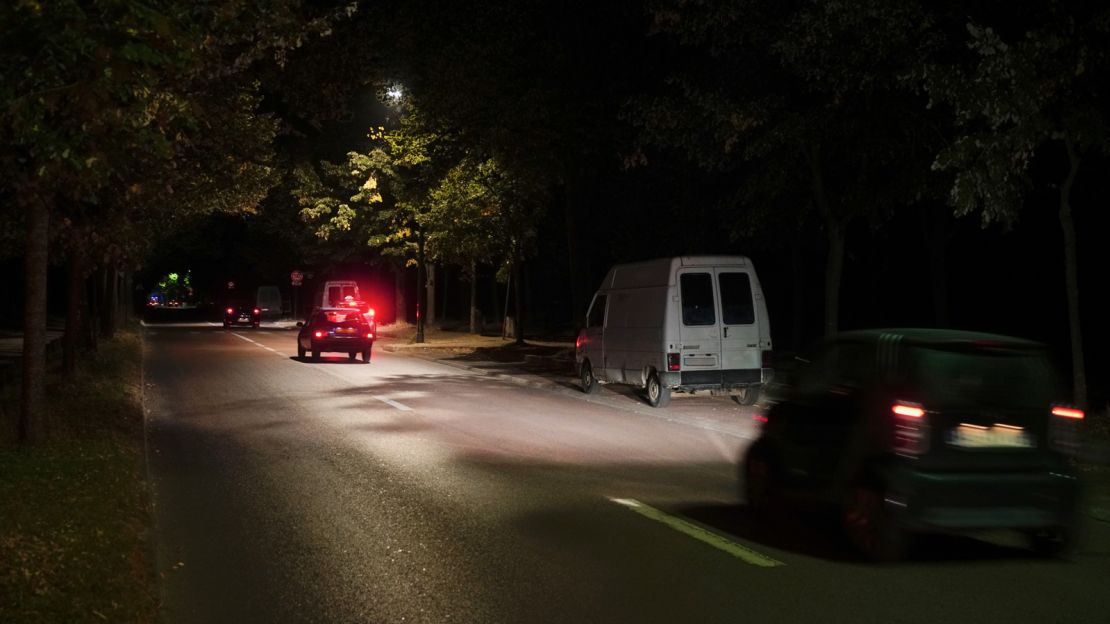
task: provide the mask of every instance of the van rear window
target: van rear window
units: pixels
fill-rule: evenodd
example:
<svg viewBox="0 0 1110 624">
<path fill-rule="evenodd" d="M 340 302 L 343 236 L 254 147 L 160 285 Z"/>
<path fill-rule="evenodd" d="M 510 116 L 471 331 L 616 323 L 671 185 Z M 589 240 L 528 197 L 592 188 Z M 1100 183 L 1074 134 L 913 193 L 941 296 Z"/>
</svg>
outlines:
<svg viewBox="0 0 1110 624">
<path fill-rule="evenodd" d="M 680 278 L 682 306 L 682 321 L 685 326 L 701 326 L 712 325 L 716 323 L 714 307 L 714 300 L 712 279 L 710 273 L 683 273 Z"/>
<path fill-rule="evenodd" d="M 754 324 L 754 311 L 750 277 L 747 273 L 739 272 L 728 272 L 718 274 L 718 282 L 721 301 L 722 321 L 726 325 Z"/>
</svg>

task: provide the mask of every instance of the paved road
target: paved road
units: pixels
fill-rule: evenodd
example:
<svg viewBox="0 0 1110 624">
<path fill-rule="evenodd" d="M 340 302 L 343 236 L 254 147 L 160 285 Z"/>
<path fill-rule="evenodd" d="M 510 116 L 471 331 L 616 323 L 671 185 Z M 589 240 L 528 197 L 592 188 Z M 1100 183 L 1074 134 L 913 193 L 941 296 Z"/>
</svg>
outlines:
<svg viewBox="0 0 1110 624">
<path fill-rule="evenodd" d="M 345 356 L 310 364 L 298 361 L 290 331 L 233 330 L 201 326 L 153 326 L 146 329 L 145 366 L 150 458 L 166 622 L 220 622 L 1110 622 L 1110 525 L 1092 521 L 1089 544 L 1074 562 L 1038 561 L 1002 534 L 983 540 L 936 538 L 920 543 L 911 561 L 891 568 L 854 561 L 822 523 L 801 519 L 768 530 L 753 523 L 736 497 L 735 462 L 753 434 L 749 413 L 722 399 L 678 396 L 666 410 L 651 410 L 627 392 L 606 391 L 590 399 L 570 388 L 551 390 L 523 386 L 415 358 L 376 350 L 372 364 L 348 363 Z"/>
</svg>

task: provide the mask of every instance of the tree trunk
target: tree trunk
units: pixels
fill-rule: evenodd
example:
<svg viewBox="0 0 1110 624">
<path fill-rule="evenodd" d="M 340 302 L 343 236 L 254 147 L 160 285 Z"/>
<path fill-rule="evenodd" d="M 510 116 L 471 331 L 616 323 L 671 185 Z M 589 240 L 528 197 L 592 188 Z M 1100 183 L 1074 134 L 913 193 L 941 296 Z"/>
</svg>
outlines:
<svg viewBox="0 0 1110 624">
<path fill-rule="evenodd" d="M 114 267 L 105 269 L 104 291 L 101 310 L 101 337 L 110 340 L 114 338 L 117 324 L 118 298 L 118 272 Z"/>
<path fill-rule="evenodd" d="M 47 436 L 46 414 L 44 407 L 46 364 L 47 287 L 49 252 L 49 213 L 45 205 L 30 206 L 27 213 L 27 225 L 25 269 L 25 299 L 23 333 L 22 390 L 20 417 L 17 438 L 20 442 L 35 443 L 43 441 Z"/>
<path fill-rule="evenodd" d="M 491 320 L 496 319 L 496 313 L 501 308 L 499 294 L 499 288 L 497 278 L 497 272 L 496 267 L 492 267 L 489 278 L 489 299 L 491 314 Z M 499 325 L 503 328 L 504 320 L 504 314 Z"/>
<path fill-rule="evenodd" d="M 404 282 L 406 269 L 403 266 L 395 268 L 394 275 L 395 318 L 394 322 L 398 323 L 403 322 L 407 322 L 407 311 Z"/>
<path fill-rule="evenodd" d="M 811 145 L 805 151 L 810 171 L 811 188 L 814 202 L 823 221 L 828 242 L 828 251 L 825 270 L 824 319 L 824 336 L 831 336 L 839 331 L 839 299 L 848 219 L 839 218 L 832 210 L 824 184 L 821 156 L 819 146 Z"/>
<path fill-rule="evenodd" d="M 469 307 L 470 311 L 469 318 L 469 330 L 471 334 L 476 334 L 480 333 L 480 310 L 478 305 L 477 270 L 477 263 L 472 261 L 470 265 L 469 285 L 470 287 L 470 303 Z"/>
<path fill-rule="evenodd" d="M 1065 279 L 1070 335 L 1073 383 L 1073 402 L 1079 407 L 1086 407 L 1087 391 L 1082 336 L 1080 320 L 1077 248 L 1076 235 L 1070 203 L 1070 196 L 1080 164 L 1080 160 L 1070 139 L 1066 143 L 1069 162 L 1069 170 L 1060 192 L 1059 218 L 1063 232 L 1065 263 Z"/>
<path fill-rule="evenodd" d="M 572 156 L 567 158 L 566 166 L 564 207 L 571 294 L 571 322 L 576 327 L 585 313 L 587 293 L 584 281 L 588 276 L 582 267 L 589 265 L 580 257 L 582 253 L 578 239 L 578 209 L 580 202 L 580 171 L 577 158 Z"/>
<path fill-rule="evenodd" d="M 426 295 L 428 290 L 427 286 L 426 268 L 423 239 L 421 237 L 418 242 L 417 277 L 416 330 L 415 343 L 423 343 L 425 340 L 425 326 L 424 311 L 426 308 Z"/>
<path fill-rule="evenodd" d="M 790 247 L 793 282 L 792 287 L 792 348 L 795 353 L 800 352 L 804 345 L 804 333 L 806 281 L 804 256 L 802 243 L 799 235 L 791 238 Z"/>
<path fill-rule="evenodd" d="M 426 323 L 434 325 L 437 317 L 436 312 L 436 267 L 434 263 L 426 263 L 426 305 L 424 309 L 426 310 Z"/>
<path fill-rule="evenodd" d="M 523 344 L 524 340 L 524 299 L 521 286 L 521 274 L 522 270 L 519 251 L 518 251 L 514 260 L 512 276 L 513 282 L 515 315 L 514 332 L 514 340 L 516 344 Z"/>
<path fill-rule="evenodd" d="M 83 271 L 82 252 L 76 245 L 71 251 L 67 263 L 66 324 L 63 340 L 63 374 L 67 377 L 72 377 L 76 371 L 77 361 L 77 354 L 82 324 L 81 314 L 82 310 L 82 293 L 85 283 L 85 279 Z"/>
<path fill-rule="evenodd" d="M 439 316 L 442 322 L 446 321 L 449 317 L 448 313 L 449 309 L 449 301 L 450 265 L 444 264 L 442 267 L 442 282 L 443 284 L 442 303 Z"/>
</svg>

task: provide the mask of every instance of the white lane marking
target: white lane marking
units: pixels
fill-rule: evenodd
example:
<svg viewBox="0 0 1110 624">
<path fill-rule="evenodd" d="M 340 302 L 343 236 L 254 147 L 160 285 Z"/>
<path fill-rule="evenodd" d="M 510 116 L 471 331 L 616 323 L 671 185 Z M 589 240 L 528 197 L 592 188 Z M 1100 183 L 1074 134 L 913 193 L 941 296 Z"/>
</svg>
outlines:
<svg viewBox="0 0 1110 624">
<path fill-rule="evenodd" d="M 258 343 L 251 339 L 238 333 L 232 332 L 232 336 L 233 335 L 244 340 L 253 344 L 258 344 Z"/>
<path fill-rule="evenodd" d="M 743 545 L 677 517 L 671 515 L 633 499 L 611 497 L 609 500 L 630 509 L 643 516 L 661 523 L 686 535 L 710 545 L 750 564 L 761 567 L 775 567 L 785 565 L 779 561 L 755 551 Z"/>
<path fill-rule="evenodd" d="M 373 399 L 374 398 L 387 404 L 401 411 L 411 411 L 411 408 L 405 405 L 391 399 L 385 397 L 373 395 Z"/>
</svg>

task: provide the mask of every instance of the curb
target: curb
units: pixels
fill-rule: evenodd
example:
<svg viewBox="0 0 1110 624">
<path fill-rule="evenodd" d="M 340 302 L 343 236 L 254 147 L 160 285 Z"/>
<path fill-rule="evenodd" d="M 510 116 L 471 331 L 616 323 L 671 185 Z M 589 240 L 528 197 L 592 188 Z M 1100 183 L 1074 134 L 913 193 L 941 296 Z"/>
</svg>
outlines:
<svg viewBox="0 0 1110 624">
<path fill-rule="evenodd" d="M 383 346 L 381 350 L 393 353 L 398 353 L 405 356 L 415 357 L 426 361 L 443 364 L 455 368 L 481 374 L 484 376 L 512 382 L 520 385 L 549 390 L 567 390 L 564 386 L 541 377 L 540 378 L 526 377 L 519 374 L 515 374 L 491 371 L 487 369 L 458 362 L 434 357 L 418 353 L 413 349 L 399 349 L 389 346 Z"/>
</svg>

